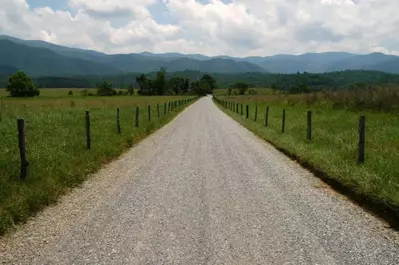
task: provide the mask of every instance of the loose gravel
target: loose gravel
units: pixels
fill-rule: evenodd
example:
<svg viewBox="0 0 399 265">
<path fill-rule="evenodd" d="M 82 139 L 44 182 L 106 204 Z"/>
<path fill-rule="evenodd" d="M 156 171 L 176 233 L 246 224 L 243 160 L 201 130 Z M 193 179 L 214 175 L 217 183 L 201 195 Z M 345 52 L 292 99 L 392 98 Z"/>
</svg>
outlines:
<svg viewBox="0 0 399 265">
<path fill-rule="evenodd" d="M 386 224 L 335 192 L 307 171 L 241 126 L 218 109 L 209 97 L 200 100 L 191 106 L 170 123 L 140 143 L 119 159 L 105 167 L 77 189 L 62 198 L 57 205 L 49 207 L 11 234 L 0 239 L 0 263 L 5 264 L 195 264 L 329 264 L 399 264 L 399 242 L 397 233 L 387 228 Z"/>
</svg>

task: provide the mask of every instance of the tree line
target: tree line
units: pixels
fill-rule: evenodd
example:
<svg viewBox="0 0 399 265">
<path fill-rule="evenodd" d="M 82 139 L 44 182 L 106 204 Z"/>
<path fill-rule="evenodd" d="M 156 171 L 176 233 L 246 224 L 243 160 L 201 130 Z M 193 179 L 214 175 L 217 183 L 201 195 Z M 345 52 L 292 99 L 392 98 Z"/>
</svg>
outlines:
<svg viewBox="0 0 399 265">
<path fill-rule="evenodd" d="M 204 74 L 199 80 L 192 82 L 189 79 L 178 76 L 167 78 L 166 69 L 162 68 L 155 74 L 157 75 L 153 78 L 144 74 L 137 75 L 135 79 L 136 83 L 129 84 L 123 87 L 127 90 L 124 92 L 119 89 L 119 93 L 113 86 L 112 81 L 108 80 L 103 80 L 96 84 L 97 92 L 96 94 L 83 90 L 81 95 L 88 95 L 92 96 L 96 95 L 101 96 L 128 95 L 133 95 L 136 89 L 138 90 L 138 95 L 148 96 L 159 95 L 198 95 L 202 96 L 208 94 L 212 94 L 214 89 L 218 87 L 215 79 L 210 74 Z M 7 90 L 11 97 L 32 97 L 40 95 L 40 91 L 33 81 L 28 75 L 21 71 L 19 71 L 8 78 Z M 69 91 L 68 95 L 72 95 L 72 91 Z"/>
</svg>

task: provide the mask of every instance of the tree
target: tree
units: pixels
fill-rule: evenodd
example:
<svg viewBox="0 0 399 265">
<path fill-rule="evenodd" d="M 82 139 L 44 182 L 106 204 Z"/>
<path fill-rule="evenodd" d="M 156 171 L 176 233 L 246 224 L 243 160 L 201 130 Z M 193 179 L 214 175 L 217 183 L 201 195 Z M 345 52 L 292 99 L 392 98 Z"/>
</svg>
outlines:
<svg viewBox="0 0 399 265">
<path fill-rule="evenodd" d="M 101 83 L 97 84 L 97 95 L 102 96 L 111 96 L 116 94 L 116 92 L 112 87 L 112 83 L 109 81 L 104 81 Z"/>
<path fill-rule="evenodd" d="M 128 96 L 129 94 L 131 97 L 134 93 L 134 85 L 129 85 L 127 89 Z"/>
<path fill-rule="evenodd" d="M 213 77 L 208 74 L 206 74 L 199 80 L 202 82 L 207 83 L 210 89 L 210 92 L 211 94 L 213 90 L 217 89 L 217 86 L 216 81 Z"/>
<path fill-rule="evenodd" d="M 36 87 L 32 81 L 30 77 L 23 72 L 19 71 L 9 77 L 8 82 L 7 89 L 6 89 L 9 93 L 11 97 L 31 97 L 38 96 L 40 95 L 40 91 Z"/>
<path fill-rule="evenodd" d="M 245 83 L 241 82 L 240 83 L 236 83 L 234 87 L 237 89 L 238 89 L 239 95 L 245 95 L 245 92 L 249 89 L 249 85 Z"/>
<path fill-rule="evenodd" d="M 153 88 L 152 81 L 149 79 L 143 74 L 140 75 L 136 77 L 136 81 L 138 84 L 140 88 L 140 89 L 138 92 L 139 95 L 153 95 L 155 94 L 153 90 Z"/>
<path fill-rule="evenodd" d="M 167 84 L 168 89 L 176 95 L 185 93 L 185 89 L 187 91 L 189 90 L 185 88 L 186 84 L 186 80 L 184 78 L 178 77 L 172 77 L 168 82 L 168 86 Z"/>
<path fill-rule="evenodd" d="M 158 95 L 164 95 L 166 90 L 166 70 L 162 67 L 157 73 L 157 75 L 155 80 L 153 84 L 154 86 L 154 92 Z"/>
<path fill-rule="evenodd" d="M 189 79 L 185 79 L 182 91 L 183 94 L 187 94 L 189 90 L 190 86 L 190 83 Z"/>
<path fill-rule="evenodd" d="M 201 81 L 198 81 L 191 83 L 191 93 L 194 94 L 201 96 L 205 96 L 206 95 L 212 93 L 212 91 L 210 85 L 206 82 L 199 80 Z"/>
</svg>

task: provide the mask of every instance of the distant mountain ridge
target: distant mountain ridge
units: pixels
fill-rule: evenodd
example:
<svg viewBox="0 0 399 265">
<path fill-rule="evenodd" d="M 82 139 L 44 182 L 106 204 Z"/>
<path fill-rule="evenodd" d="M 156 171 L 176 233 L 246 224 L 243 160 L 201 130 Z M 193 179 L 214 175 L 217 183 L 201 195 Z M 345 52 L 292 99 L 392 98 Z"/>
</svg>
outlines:
<svg viewBox="0 0 399 265">
<path fill-rule="evenodd" d="M 198 54 L 167 53 L 157 54 L 147 52 L 127 54 L 106 54 L 96 51 L 71 48 L 37 40 L 24 40 L 7 36 L 0 36 L 0 74 L 7 74 L 13 69 L 19 69 L 36 76 L 64 76 L 87 75 L 109 75 L 129 73 L 149 73 L 164 67 L 170 72 L 190 70 L 213 73 L 246 73 L 250 72 L 271 73 L 290 73 L 303 72 L 320 73 L 347 70 L 372 70 L 393 73 L 399 73 L 399 57 L 380 53 L 374 53 L 362 55 L 343 52 L 309 53 L 300 55 L 278 55 L 263 57 L 256 56 L 241 58 L 226 56 L 209 56 Z"/>
</svg>

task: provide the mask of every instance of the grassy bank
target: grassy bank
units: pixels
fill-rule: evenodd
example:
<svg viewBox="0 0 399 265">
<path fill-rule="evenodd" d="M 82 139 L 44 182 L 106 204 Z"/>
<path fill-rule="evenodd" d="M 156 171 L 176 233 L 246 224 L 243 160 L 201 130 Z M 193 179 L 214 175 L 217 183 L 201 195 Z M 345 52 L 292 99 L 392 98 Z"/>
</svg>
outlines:
<svg viewBox="0 0 399 265">
<path fill-rule="evenodd" d="M 307 105 L 300 102 L 272 100 L 265 100 L 262 96 L 254 97 L 247 96 L 241 97 L 218 97 L 219 100 L 223 100 L 244 105 L 244 115 L 241 117 L 241 106 L 239 106 L 239 114 L 222 107 L 224 111 L 247 128 L 276 146 L 299 158 L 302 163 L 307 164 L 325 173 L 358 195 L 368 198 L 372 201 L 395 210 L 399 209 L 399 116 L 397 112 L 358 111 L 351 109 L 337 108 L 332 104 L 321 102 L 311 105 Z M 358 131 L 359 115 L 365 115 L 367 120 L 366 129 L 366 160 L 363 166 L 357 164 Z M 313 111 L 313 139 L 310 143 L 306 138 L 306 113 L 309 109 Z M 286 117 L 285 132 L 282 134 L 282 117 L 283 109 L 286 109 Z M 269 106 L 269 122 L 268 127 L 265 126 L 266 106 Z M 246 119 L 246 104 L 249 104 L 249 119 Z M 254 121 L 255 110 L 258 106 L 258 120 Z"/>
<path fill-rule="evenodd" d="M 0 234 L 4 233 L 18 223 L 26 221 L 28 217 L 45 206 L 56 201 L 58 197 L 85 180 L 89 174 L 96 171 L 104 164 L 115 158 L 152 132 L 164 125 L 179 113 L 185 106 L 178 107 L 164 115 L 164 103 L 190 98 L 181 96 L 149 97 L 83 97 L 79 96 L 67 97 L 50 97 L 46 98 L 20 99 L 2 98 L 0 128 Z M 25 118 L 27 143 L 27 153 L 30 164 L 28 178 L 22 182 L 18 180 L 20 163 L 19 159 L 17 129 L 17 118 Z M 85 110 L 90 110 L 92 147 L 91 151 L 86 149 L 85 126 Z M 116 128 L 116 108 L 120 108 L 120 120 L 122 133 L 118 134 Z M 136 106 L 140 106 L 140 128 L 135 128 L 135 118 Z M 148 119 L 148 105 L 151 105 L 151 123 Z M 157 104 L 160 103 L 160 116 L 158 119 Z"/>
</svg>

